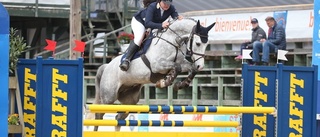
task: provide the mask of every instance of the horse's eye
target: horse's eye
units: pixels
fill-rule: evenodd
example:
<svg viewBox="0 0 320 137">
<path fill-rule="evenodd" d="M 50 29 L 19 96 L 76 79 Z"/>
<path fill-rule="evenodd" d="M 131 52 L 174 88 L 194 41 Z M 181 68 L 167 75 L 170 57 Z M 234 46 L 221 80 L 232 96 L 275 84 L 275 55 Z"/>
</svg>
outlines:
<svg viewBox="0 0 320 137">
<path fill-rule="evenodd" d="M 202 43 L 198 43 L 197 41 L 196 45 L 199 47 L 201 44 Z"/>
</svg>

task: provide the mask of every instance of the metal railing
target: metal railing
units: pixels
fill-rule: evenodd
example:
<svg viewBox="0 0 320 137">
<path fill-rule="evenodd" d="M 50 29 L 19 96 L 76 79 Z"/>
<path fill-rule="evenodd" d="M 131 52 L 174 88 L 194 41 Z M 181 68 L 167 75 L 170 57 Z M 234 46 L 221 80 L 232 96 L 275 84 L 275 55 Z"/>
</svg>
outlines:
<svg viewBox="0 0 320 137">
<path fill-rule="evenodd" d="M 93 46 L 94 41 L 100 39 L 104 39 L 104 45 L 103 62 L 104 64 L 106 61 L 106 49 L 107 37 L 113 34 L 123 30 L 132 25 L 127 25 L 125 26 L 120 28 L 105 34 L 105 35 L 95 38 L 89 40 L 85 42 L 86 46 L 88 44 L 90 44 L 89 53 L 89 63 L 92 63 L 93 54 L 93 50 L 94 44 Z M 66 59 L 70 56 L 69 53 L 69 48 L 66 49 L 61 51 L 55 54 L 56 58 L 62 59 Z M 67 42 L 60 45 L 56 46 L 56 50 L 64 47 L 69 45 L 69 42 Z M 43 55 L 48 53 L 52 51 L 43 51 L 39 53 L 34 56 L 43 56 Z M 82 36 L 81 39 L 83 39 L 89 36 L 92 36 L 92 34 L 87 34 L 89 35 Z"/>
</svg>

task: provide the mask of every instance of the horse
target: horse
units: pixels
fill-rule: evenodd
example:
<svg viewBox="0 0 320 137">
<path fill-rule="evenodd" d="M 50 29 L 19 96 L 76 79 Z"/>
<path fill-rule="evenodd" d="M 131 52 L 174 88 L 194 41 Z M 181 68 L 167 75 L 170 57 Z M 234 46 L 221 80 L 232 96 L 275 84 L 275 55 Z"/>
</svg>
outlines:
<svg viewBox="0 0 320 137">
<path fill-rule="evenodd" d="M 206 27 L 200 25 L 200 22 L 190 18 L 185 18 L 181 20 L 172 20 L 169 27 L 163 30 L 159 30 L 153 34 L 154 37 L 147 52 L 140 57 L 131 61 L 130 68 L 126 71 L 122 71 L 119 67 L 122 55 L 116 56 L 110 63 L 101 65 L 98 69 L 95 80 L 95 85 L 96 91 L 94 104 L 113 104 L 117 99 L 121 104 L 130 105 L 136 105 L 139 101 L 140 91 L 144 84 L 152 83 L 156 83 L 156 86 L 162 88 L 171 85 L 179 73 L 184 72 L 189 72 L 189 76 L 184 81 L 175 83 L 174 88 L 177 90 L 186 87 L 188 87 L 195 74 L 204 67 L 204 53 L 208 43 L 208 31 L 216 24 L 214 23 Z M 130 114 L 126 113 L 118 113 L 115 117 L 116 120 L 123 120 Z M 99 120 L 103 119 L 104 113 L 95 113 L 95 119 Z M 116 126 L 114 130 L 120 131 L 121 126 Z M 93 128 L 96 132 L 98 129 L 98 125 Z"/>
</svg>

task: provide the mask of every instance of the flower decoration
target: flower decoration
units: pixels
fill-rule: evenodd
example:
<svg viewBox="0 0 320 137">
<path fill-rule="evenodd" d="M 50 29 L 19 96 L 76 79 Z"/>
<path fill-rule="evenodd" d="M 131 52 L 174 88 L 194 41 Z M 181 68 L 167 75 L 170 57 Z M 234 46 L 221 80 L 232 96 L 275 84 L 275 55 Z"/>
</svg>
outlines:
<svg viewBox="0 0 320 137">
<path fill-rule="evenodd" d="M 20 125 L 19 120 L 19 115 L 17 114 L 12 114 L 8 116 L 8 125 Z"/>
<path fill-rule="evenodd" d="M 134 39 L 134 35 L 130 33 L 122 32 L 122 34 L 121 32 L 117 38 L 117 41 L 121 44 L 126 44 L 130 43 L 130 41 Z"/>
</svg>

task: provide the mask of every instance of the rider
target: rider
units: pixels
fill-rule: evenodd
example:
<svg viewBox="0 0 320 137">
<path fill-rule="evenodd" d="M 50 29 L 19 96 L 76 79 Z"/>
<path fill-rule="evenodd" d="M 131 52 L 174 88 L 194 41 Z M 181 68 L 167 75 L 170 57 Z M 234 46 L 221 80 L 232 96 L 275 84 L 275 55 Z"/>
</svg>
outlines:
<svg viewBox="0 0 320 137">
<path fill-rule="evenodd" d="M 145 34 L 146 28 L 157 29 L 165 29 L 169 27 L 169 22 L 165 20 L 170 16 L 173 18 L 183 19 L 183 16 L 179 15 L 178 14 L 175 8 L 172 4 L 172 0 L 157 0 L 156 2 L 152 2 L 155 0 L 144 0 L 143 3 L 145 8 L 136 13 L 133 17 L 131 23 L 131 27 L 134 34 L 134 38 L 133 42 L 131 42 L 129 47 L 128 48 L 127 54 L 125 59 L 120 65 L 121 70 L 126 71 L 129 69 L 129 65 L 132 58 L 135 53 L 139 48 L 141 44 Z"/>
</svg>

